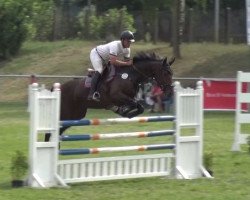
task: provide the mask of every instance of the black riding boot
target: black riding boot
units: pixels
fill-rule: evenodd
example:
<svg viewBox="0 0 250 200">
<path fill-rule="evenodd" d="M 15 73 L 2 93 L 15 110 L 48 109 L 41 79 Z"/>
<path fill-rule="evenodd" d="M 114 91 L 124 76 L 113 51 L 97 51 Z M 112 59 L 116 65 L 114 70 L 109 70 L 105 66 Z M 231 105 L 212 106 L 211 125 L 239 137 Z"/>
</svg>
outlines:
<svg viewBox="0 0 250 200">
<path fill-rule="evenodd" d="M 95 72 L 92 78 L 90 92 L 89 90 L 88 100 L 93 100 L 91 99 L 98 101 L 99 101 L 100 97 L 100 96 L 99 92 L 98 95 L 96 91 L 97 87 L 97 84 L 101 75 L 99 72 Z"/>
</svg>

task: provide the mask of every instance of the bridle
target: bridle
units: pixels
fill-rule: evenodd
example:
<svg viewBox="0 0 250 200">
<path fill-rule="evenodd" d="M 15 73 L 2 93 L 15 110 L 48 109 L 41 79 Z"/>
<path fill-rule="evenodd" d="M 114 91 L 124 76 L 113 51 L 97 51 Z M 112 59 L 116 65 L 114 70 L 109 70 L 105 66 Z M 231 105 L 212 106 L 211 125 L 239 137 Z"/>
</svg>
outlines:
<svg viewBox="0 0 250 200">
<path fill-rule="evenodd" d="M 150 79 L 148 78 L 152 78 L 141 71 L 137 68 L 136 67 L 135 65 L 132 65 L 133 69 L 143 76 L 145 80 Z M 164 90 L 167 88 L 173 88 L 172 82 L 171 84 L 165 84 L 159 85 L 163 91 Z M 172 71 L 170 70 L 166 70 L 171 74 L 172 74 Z"/>
</svg>

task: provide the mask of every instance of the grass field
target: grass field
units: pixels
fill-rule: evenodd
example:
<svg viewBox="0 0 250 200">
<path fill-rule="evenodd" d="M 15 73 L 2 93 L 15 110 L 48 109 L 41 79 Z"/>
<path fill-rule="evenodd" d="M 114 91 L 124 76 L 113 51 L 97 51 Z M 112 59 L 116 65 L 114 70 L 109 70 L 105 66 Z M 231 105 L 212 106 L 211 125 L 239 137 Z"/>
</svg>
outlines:
<svg viewBox="0 0 250 200">
<path fill-rule="evenodd" d="M 247 145 L 243 146 L 244 151 L 239 153 L 234 153 L 230 151 L 233 137 L 234 119 L 234 113 L 230 112 L 206 112 L 204 126 L 204 151 L 213 153 L 213 169 L 215 178 L 211 180 L 203 178 L 194 180 L 180 180 L 161 178 L 146 178 L 125 180 L 113 181 L 105 181 L 71 185 L 73 186 L 68 189 L 61 188 L 43 189 L 45 190 L 28 188 L 12 189 L 10 183 L 11 179 L 9 171 L 11 157 L 16 150 L 22 150 L 27 156 L 28 152 L 28 125 L 29 123 L 26 105 L 14 103 L 1 103 L 0 106 L 0 145 L 1 149 L 0 154 L 0 200 L 32 200 L 30 199 L 42 200 L 48 199 L 59 200 L 67 199 L 76 200 L 80 199 L 85 200 L 135 200 L 139 199 L 172 200 L 230 200 L 245 200 L 250 199 L 249 185 L 250 183 L 250 173 L 249 169 L 250 161 L 250 157 L 247 149 Z M 124 129 L 134 131 L 140 129 L 152 130 L 163 128 L 156 124 L 151 123 L 148 125 L 129 125 L 117 127 L 111 126 L 102 131 L 118 132 Z M 99 115 L 101 118 L 116 116 L 108 111 L 91 110 L 88 114 L 87 118 L 92 118 Z M 82 128 L 74 128 L 73 132 L 79 132 Z M 94 131 L 99 131 L 97 126 Z M 164 140 L 163 136 L 160 140 Z M 91 131 L 87 129 L 86 132 Z"/>
</svg>

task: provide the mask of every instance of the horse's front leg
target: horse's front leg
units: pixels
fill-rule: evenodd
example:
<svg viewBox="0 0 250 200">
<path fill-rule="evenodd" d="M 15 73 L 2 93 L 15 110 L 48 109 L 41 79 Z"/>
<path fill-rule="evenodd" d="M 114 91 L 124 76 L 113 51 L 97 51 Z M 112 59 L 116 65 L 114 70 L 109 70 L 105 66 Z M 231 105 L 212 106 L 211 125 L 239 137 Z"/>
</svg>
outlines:
<svg viewBox="0 0 250 200">
<path fill-rule="evenodd" d="M 144 112 L 144 108 L 140 103 L 136 102 L 136 107 L 131 108 L 127 113 L 126 111 L 126 117 L 131 118 L 132 118 L 138 115 L 143 113 Z"/>
<path fill-rule="evenodd" d="M 137 108 L 133 106 L 127 104 L 125 105 L 119 106 L 112 104 L 114 105 L 109 105 L 109 106 L 105 108 L 109 110 L 110 110 L 117 114 L 121 115 L 122 117 L 126 117 L 131 118 L 130 114 L 129 113 L 138 111 L 137 110 Z"/>
<path fill-rule="evenodd" d="M 114 102 L 116 102 L 115 104 L 120 106 L 114 106 L 110 109 L 112 110 L 116 113 L 124 117 L 126 117 L 131 118 L 136 116 L 144 112 L 144 110 L 143 106 L 133 99 L 127 95 L 123 93 L 119 92 L 114 98 Z"/>
</svg>

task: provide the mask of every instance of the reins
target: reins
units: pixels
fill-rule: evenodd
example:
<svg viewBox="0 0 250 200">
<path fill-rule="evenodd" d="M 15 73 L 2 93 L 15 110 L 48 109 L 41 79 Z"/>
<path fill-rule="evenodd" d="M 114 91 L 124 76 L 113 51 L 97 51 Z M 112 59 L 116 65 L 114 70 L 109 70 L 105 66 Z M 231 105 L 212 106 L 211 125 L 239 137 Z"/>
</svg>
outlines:
<svg viewBox="0 0 250 200">
<path fill-rule="evenodd" d="M 135 65 L 132 65 L 134 70 L 138 72 L 140 74 L 146 79 L 150 78 L 150 77 L 146 75 L 135 67 Z"/>
</svg>

